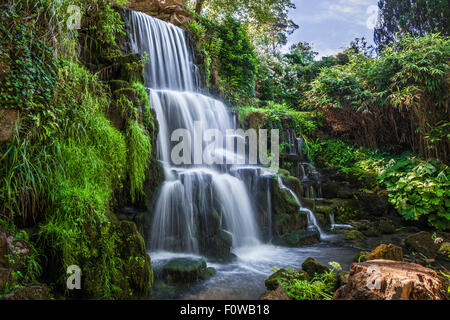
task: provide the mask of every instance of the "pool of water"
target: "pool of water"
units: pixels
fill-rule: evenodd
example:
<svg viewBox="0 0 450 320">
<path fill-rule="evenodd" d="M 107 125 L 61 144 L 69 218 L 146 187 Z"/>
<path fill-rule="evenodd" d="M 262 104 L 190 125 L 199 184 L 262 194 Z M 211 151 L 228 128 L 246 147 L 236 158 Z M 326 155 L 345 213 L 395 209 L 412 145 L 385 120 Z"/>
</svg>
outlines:
<svg viewBox="0 0 450 320">
<path fill-rule="evenodd" d="M 296 248 L 290 248 L 266 245 L 235 249 L 233 253 L 238 257 L 233 261 L 226 264 L 215 263 L 207 260 L 208 266 L 216 269 L 217 274 L 209 280 L 188 286 L 174 288 L 169 286 L 153 294 L 152 299 L 221 300 L 255 300 L 266 291 L 264 281 L 274 272 L 272 268 L 288 268 L 301 269 L 301 265 L 306 258 L 311 257 L 320 263 L 326 265 L 332 261 L 338 262 L 344 270 L 348 270 L 358 250 L 353 248 L 339 246 L 330 242 L 308 247 Z M 173 258 L 184 257 L 200 257 L 192 255 L 163 252 L 151 252 L 152 266 L 157 272 L 163 265 Z"/>
</svg>

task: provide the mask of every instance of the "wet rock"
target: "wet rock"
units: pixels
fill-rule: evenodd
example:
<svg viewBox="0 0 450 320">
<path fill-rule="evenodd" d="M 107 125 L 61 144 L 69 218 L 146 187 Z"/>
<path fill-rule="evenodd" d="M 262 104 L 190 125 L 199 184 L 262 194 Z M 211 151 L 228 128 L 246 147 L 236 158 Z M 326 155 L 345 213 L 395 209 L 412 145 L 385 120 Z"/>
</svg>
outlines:
<svg viewBox="0 0 450 320">
<path fill-rule="evenodd" d="M 300 211 L 300 206 L 291 193 L 287 190 L 280 189 L 277 178 L 276 177 L 272 179 L 271 189 L 273 213 L 272 217 L 274 233 L 274 242 L 290 242 L 292 246 L 297 246 L 302 239 L 311 235 L 306 233 L 307 225 L 307 216 L 306 212 Z"/>
<path fill-rule="evenodd" d="M 387 244 L 382 244 L 376 248 L 367 256 L 367 260 L 378 260 L 382 259 L 384 260 L 403 261 L 403 253 L 402 248 L 391 244 L 385 245 Z"/>
<path fill-rule="evenodd" d="M 374 260 L 362 263 L 356 263 L 352 264 L 347 284 L 338 289 L 332 298 L 335 300 L 440 300 L 446 297 L 444 288 L 435 271 L 416 264 L 395 261 L 379 260 Z"/>
<path fill-rule="evenodd" d="M 365 230 L 361 231 L 366 237 L 376 237 L 380 235 L 380 234 L 377 229 L 373 228 L 374 227 L 370 227 Z"/>
<path fill-rule="evenodd" d="M 346 230 L 344 234 L 344 239 L 347 240 L 365 240 L 366 238 L 363 233 L 357 230 Z"/>
<path fill-rule="evenodd" d="M 312 278 L 317 274 L 319 275 L 330 271 L 331 270 L 327 267 L 315 261 L 315 259 L 311 258 L 307 258 L 302 264 L 302 270 L 306 272 L 309 276 L 311 278 Z"/>
<path fill-rule="evenodd" d="M 391 234 L 395 233 L 395 228 L 394 224 L 389 221 L 385 220 L 381 220 L 378 225 L 378 228 L 382 234 Z"/>
<path fill-rule="evenodd" d="M 16 289 L 0 298 L 0 300 L 49 300 L 51 296 L 49 288 L 45 285 L 37 285 L 35 286 L 25 287 Z"/>
<path fill-rule="evenodd" d="M 375 193 L 365 193 L 361 192 L 357 194 L 359 207 L 359 211 L 365 216 L 372 217 L 381 217 L 387 215 L 389 210 L 389 205 L 388 200 L 386 196 L 379 195 Z"/>
<path fill-rule="evenodd" d="M 286 293 L 284 289 L 280 286 L 279 286 L 274 290 L 272 290 L 268 291 L 262 295 L 260 296 L 258 300 L 264 300 L 268 301 L 269 300 L 291 300 L 289 296 Z"/>
<path fill-rule="evenodd" d="M 293 271 L 293 270 L 280 269 L 269 277 L 265 282 L 265 287 L 266 285 L 267 290 L 275 290 L 280 286 L 280 282 L 284 280 L 297 279 L 295 280 L 308 281 L 309 279 L 309 275 L 305 271 L 297 270 Z"/>
<path fill-rule="evenodd" d="M 435 258 L 439 248 L 437 244 L 433 240 L 431 234 L 427 232 L 420 232 L 409 236 L 405 239 L 405 243 L 407 247 L 413 250 L 422 254 L 427 258 Z"/>
<path fill-rule="evenodd" d="M 300 247 L 308 245 L 311 245 L 320 242 L 320 233 L 316 231 L 299 231 L 301 232 L 287 234 L 282 236 L 278 242 L 281 246 L 282 245 L 290 247 Z"/>
<path fill-rule="evenodd" d="M 204 281 L 209 279 L 216 275 L 216 269 L 209 267 L 199 276 L 199 279 Z"/>
<path fill-rule="evenodd" d="M 170 261 L 163 267 L 162 274 L 164 279 L 168 284 L 173 285 L 192 283 L 198 282 L 205 273 L 207 269 L 207 265 L 205 260 L 201 259 L 185 258 L 178 258 Z"/>
<path fill-rule="evenodd" d="M 335 182 L 324 182 L 322 185 L 322 192 L 324 197 L 329 198 L 338 198 L 339 184 Z"/>
</svg>

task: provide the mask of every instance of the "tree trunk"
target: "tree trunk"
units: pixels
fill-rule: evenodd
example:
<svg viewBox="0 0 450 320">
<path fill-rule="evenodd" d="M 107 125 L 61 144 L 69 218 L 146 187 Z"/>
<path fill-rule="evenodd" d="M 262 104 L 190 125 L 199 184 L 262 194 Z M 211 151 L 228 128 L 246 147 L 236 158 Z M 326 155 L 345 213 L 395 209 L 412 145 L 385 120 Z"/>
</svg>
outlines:
<svg viewBox="0 0 450 320">
<path fill-rule="evenodd" d="M 205 1 L 206 0 L 197 0 L 196 5 L 195 12 L 200 15 L 203 7 L 203 5 Z"/>
</svg>

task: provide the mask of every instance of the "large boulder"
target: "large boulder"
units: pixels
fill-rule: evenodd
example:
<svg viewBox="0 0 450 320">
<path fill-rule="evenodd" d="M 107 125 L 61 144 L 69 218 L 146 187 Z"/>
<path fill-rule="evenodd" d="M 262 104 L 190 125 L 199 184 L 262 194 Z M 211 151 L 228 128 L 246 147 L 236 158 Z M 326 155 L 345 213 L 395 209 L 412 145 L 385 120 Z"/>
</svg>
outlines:
<svg viewBox="0 0 450 320">
<path fill-rule="evenodd" d="M 440 247 L 434 242 L 430 233 L 422 231 L 422 232 L 417 233 L 409 236 L 405 239 L 405 243 L 407 247 L 417 252 L 422 254 L 429 259 L 435 258 L 437 253 Z"/>
<path fill-rule="evenodd" d="M 171 285 L 178 285 L 183 284 L 194 283 L 200 281 L 203 277 L 206 272 L 211 272 L 207 270 L 207 265 L 205 259 L 183 258 L 177 258 L 171 260 L 163 267 L 162 274 L 163 277 L 166 282 Z"/>
<path fill-rule="evenodd" d="M 378 260 L 382 259 L 384 260 L 403 261 L 403 255 L 402 248 L 391 244 L 385 245 L 387 244 L 382 244 L 376 248 L 367 256 L 367 260 Z"/>
<path fill-rule="evenodd" d="M 309 276 L 312 279 L 315 275 L 319 275 L 331 271 L 328 267 L 323 265 L 319 263 L 314 259 L 310 257 L 305 260 L 302 264 L 302 270 L 306 272 Z"/>
<path fill-rule="evenodd" d="M 305 271 L 299 270 L 292 270 L 280 269 L 269 277 L 265 282 L 265 287 L 266 285 L 267 290 L 275 290 L 280 286 L 280 282 L 286 280 L 286 281 L 290 280 L 294 280 L 308 281 L 310 277 L 309 276 Z"/>
<path fill-rule="evenodd" d="M 352 264 L 347 284 L 338 289 L 332 298 L 335 300 L 440 300 L 446 298 L 445 290 L 435 271 L 416 264 L 395 261 L 379 260 L 368 261 L 368 262 Z"/>
</svg>

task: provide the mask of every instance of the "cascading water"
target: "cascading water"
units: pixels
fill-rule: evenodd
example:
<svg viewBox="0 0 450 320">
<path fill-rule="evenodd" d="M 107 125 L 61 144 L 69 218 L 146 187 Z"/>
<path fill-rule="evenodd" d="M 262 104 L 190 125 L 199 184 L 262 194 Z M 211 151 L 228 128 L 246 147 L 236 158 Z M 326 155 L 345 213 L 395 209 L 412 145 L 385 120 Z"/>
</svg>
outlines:
<svg viewBox="0 0 450 320">
<path fill-rule="evenodd" d="M 187 129 L 193 138 L 198 133 L 195 124 L 200 122 L 207 129 L 217 129 L 226 137 L 226 129 L 236 129 L 233 115 L 223 103 L 199 93 L 199 76 L 188 49 L 184 32 L 179 28 L 139 12 L 128 11 L 126 15 L 132 50 L 143 55 L 149 54 L 150 61 L 145 70 L 152 106 L 155 110 L 160 127 L 158 139 L 158 156 L 164 167 L 166 180 L 160 191 L 156 204 L 151 233 L 150 245 L 153 250 L 162 250 L 200 253 L 197 222 L 201 216 L 210 214 L 214 211 L 221 212 L 224 231 L 231 233 L 233 247 L 252 246 L 260 243 L 261 237 L 258 229 L 252 204 L 245 185 L 242 181 L 226 172 L 225 168 L 197 165 L 188 167 L 174 164 L 171 158 L 171 151 L 174 146 L 170 135 L 177 129 Z M 212 153 L 217 155 L 230 154 L 227 150 L 215 149 Z M 193 149 L 192 156 L 193 162 L 195 157 Z"/>
<path fill-rule="evenodd" d="M 187 298 L 255 299 L 265 291 L 264 280 L 269 276 L 273 267 L 288 268 L 300 268 L 302 261 L 308 257 L 315 257 L 319 262 L 338 261 L 347 269 L 357 250 L 320 245 L 306 248 L 288 248 L 262 244 L 272 241 L 272 219 L 271 190 L 274 174 L 259 166 L 195 165 L 178 165 L 172 161 L 171 152 L 174 143 L 170 139 L 174 130 L 184 128 L 194 137 L 197 129 L 194 122 L 198 121 L 208 128 L 218 129 L 221 133 L 237 127 L 236 116 L 221 102 L 201 94 L 200 78 L 187 46 L 184 32 L 178 28 L 142 13 L 126 10 L 125 15 L 132 51 L 144 55 L 149 54 L 149 62 L 145 69 L 148 90 L 160 127 L 158 138 L 158 157 L 164 167 L 165 181 L 161 188 L 155 205 L 150 242 L 152 254 L 152 267 L 156 270 L 172 258 L 181 256 L 194 257 L 204 255 L 205 237 L 217 232 L 216 217 L 220 218 L 221 235 L 230 236 L 237 258 L 225 264 L 208 260 L 208 265 L 217 269 L 217 275 L 204 284 L 200 283 L 188 289 L 194 295 Z M 309 226 L 321 231 L 312 212 L 304 208 L 299 208 L 307 213 Z M 216 147 L 211 154 L 237 158 L 236 153 Z M 299 203 L 297 195 L 284 185 L 281 180 L 280 187 L 288 190 Z M 300 150 L 301 144 L 292 134 L 288 141 L 296 142 Z M 301 167 L 308 176 L 306 165 Z M 290 148 L 289 153 L 294 154 L 296 150 Z M 240 138 L 235 136 L 228 137 L 234 139 Z"/>
</svg>

